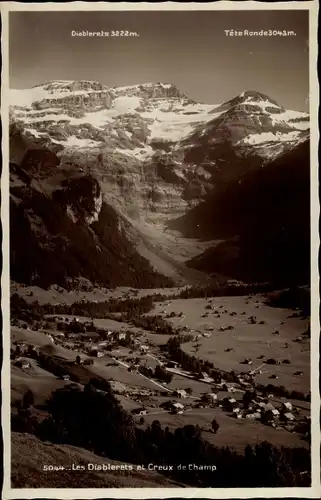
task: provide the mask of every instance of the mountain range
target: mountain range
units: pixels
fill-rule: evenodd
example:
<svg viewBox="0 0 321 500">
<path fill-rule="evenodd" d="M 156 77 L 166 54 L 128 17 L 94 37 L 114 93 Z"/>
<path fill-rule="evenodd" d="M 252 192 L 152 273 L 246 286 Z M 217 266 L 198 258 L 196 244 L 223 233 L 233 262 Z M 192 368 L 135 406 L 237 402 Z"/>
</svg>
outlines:
<svg viewBox="0 0 321 500">
<path fill-rule="evenodd" d="M 167 286 L 178 281 L 204 280 L 212 272 L 247 280 L 272 279 L 307 281 L 308 277 L 309 229 L 309 115 L 303 112 L 287 110 L 266 95 L 256 91 L 246 91 L 222 104 L 202 104 L 191 99 L 170 83 L 155 83 L 111 88 L 98 82 L 86 81 L 50 81 L 29 89 L 10 91 L 11 275 L 17 281 L 47 286 L 53 283 L 65 284 L 68 279 L 82 277 L 112 286 L 123 285 L 142 287 Z M 298 257 L 292 261 L 286 257 L 293 254 Z"/>
</svg>

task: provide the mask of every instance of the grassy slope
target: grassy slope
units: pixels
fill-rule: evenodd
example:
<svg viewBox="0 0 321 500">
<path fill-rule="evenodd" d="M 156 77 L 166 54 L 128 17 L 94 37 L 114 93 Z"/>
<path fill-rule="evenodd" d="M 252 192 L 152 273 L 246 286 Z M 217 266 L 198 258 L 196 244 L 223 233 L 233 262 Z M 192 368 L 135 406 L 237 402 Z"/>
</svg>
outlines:
<svg viewBox="0 0 321 500">
<path fill-rule="evenodd" d="M 174 487 L 182 486 L 157 473 L 146 471 L 70 471 L 66 470 L 58 471 L 43 471 L 43 465 L 56 465 L 71 468 L 72 464 L 78 465 L 83 464 L 87 468 L 86 464 L 90 463 L 97 464 L 119 464 L 121 463 L 99 457 L 88 451 L 83 449 L 65 445 L 56 445 L 42 442 L 32 435 L 17 433 L 12 433 L 11 450 L 12 454 L 11 469 L 12 488 L 111 488 L 134 487 Z"/>
</svg>

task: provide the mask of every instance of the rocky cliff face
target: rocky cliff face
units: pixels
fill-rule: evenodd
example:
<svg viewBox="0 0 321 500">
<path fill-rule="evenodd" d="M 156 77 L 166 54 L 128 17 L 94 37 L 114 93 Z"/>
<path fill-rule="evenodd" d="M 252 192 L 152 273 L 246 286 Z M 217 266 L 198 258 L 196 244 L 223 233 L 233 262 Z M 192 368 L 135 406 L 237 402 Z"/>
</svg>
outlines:
<svg viewBox="0 0 321 500">
<path fill-rule="evenodd" d="M 70 278 L 85 278 L 94 283 L 112 287 L 119 285 L 146 287 L 171 286 L 171 281 L 154 270 L 147 260 L 139 255 L 126 232 L 126 221 L 102 197 L 102 193 L 99 183 L 93 176 L 81 172 L 81 168 L 76 165 L 66 170 L 61 165 L 58 158 L 54 153 L 27 140 L 15 128 L 11 150 L 13 158 L 21 157 L 21 162 L 10 162 L 10 242 L 11 276 L 17 282 L 45 287 L 55 283 L 64 286 L 68 286 Z M 14 151 L 15 144 L 20 146 L 19 154 Z"/>
<path fill-rule="evenodd" d="M 16 107 L 20 109 L 22 115 L 24 109 L 29 108 L 30 112 L 34 112 L 37 116 L 37 111 L 42 115 L 41 111 L 50 111 L 54 108 L 69 111 L 67 112 L 77 114 L 82 111 L 87 110 L 107 109 L 111 107 L 112 99 L 113 95 L 107 87 L 98 82 L 80 81 L 58 81 L 54 82 L 50 82 L 36 86 L 28 90 L 28 93 L 19 91 L 12 91 L 12 99 Z"/>
</svg>

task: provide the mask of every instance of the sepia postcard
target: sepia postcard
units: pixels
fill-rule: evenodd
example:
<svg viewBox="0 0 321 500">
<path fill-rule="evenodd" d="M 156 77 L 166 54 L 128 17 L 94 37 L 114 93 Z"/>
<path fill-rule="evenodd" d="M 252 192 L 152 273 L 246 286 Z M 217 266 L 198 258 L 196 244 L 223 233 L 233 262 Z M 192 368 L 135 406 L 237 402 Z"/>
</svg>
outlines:
<svg viewBox="0 0 321 500">
<path fill-rule="evenodd" d="M 79 2 L 46 4 L 1 2 L 2 44 L 2 178 L 1 182 L 3 363 L 2 368 L 2 421 L 4 448 L 3 499 L 168 498 L 320 498 L 319 290 L 318 259 L 318 156 L 317 3 L 313 2 L 221 2 L 207 3 L 137 3 Z"/>
</svg>

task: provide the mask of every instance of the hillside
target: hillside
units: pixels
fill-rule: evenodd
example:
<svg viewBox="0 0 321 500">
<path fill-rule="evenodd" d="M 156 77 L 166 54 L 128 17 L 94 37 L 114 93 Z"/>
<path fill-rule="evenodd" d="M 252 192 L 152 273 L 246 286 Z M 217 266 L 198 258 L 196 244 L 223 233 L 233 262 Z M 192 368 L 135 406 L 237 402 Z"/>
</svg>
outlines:
<svg viewBox="0 0 321 500">
<path fill-rule="evenodd" d="M 186 234 L 219 240 L 217 245 L 207 250 L 201 255 L 189 261 L 190 266 L 203 271 L 213 272 L 218 271 L 237 278 L 248 280 L 271 280 L 282 284 L 309 283 L 310 262 L 310 178 L 309 141 L 305 141 L 258 170 L 245 174 L 235 182 L 230 182 L 221 193 L 210 198 L 176 223 Z"/>
<path fill-rule="evenodd" d="M 69 278 L 83 277 L 91 281 L 112 287 L 121 284 L 130 286 L 147 287 L 170 285 L 171 281 L 154 271 L 147 260 L 140 256 L 126 235 L 126 229 L 121 218 L 112 207 L 103 200 L 99 184 L 91 175 L 82 173 L 78 167 L 67 170 L 58 167 L 59 161 L 56 155 L 44 147 L 35 147 L 30 141 L 26 142 L 22 136 L 15 130 L 14 146 L 11 150 L 17 157 L 19 153 L 17 145 L 18 139 L 25 148 L 20 163 L 10 163 L 10 211 L 11 241 L 10 247 L 11 267 L 11 278 L 21 283 L 38 285 L 45 288 L 54 283 L 67 287 Z"/>
<path fill-rule="evenodd" d="M 11 463 L 12 473 L 11 479 L 13 488 L 129 488 L 148 487 L 152 488 L 163 487 L 183 487 L 185 486 L 175 482 L 156 472 L 135 470 L 133 465 L 104 459 L 84 449 L 66 445 L 55 445 L 51 443 L 42 442 L 33 435 L 13 432 L 11 446 L 12 459 Z M 44 464 L 62 466 L 66 470 L 50 471 L 43 471 Z M 88 470 L 88 464 L 104 465 L 115 470 Z M 73 467 L 86 467 L 86 470 L 69 470 Z"/>
</svg>

